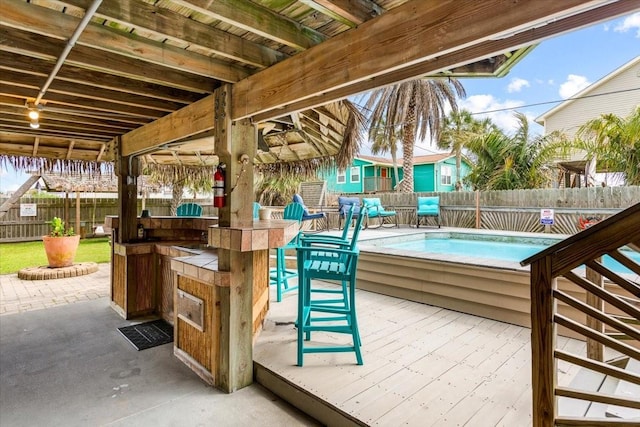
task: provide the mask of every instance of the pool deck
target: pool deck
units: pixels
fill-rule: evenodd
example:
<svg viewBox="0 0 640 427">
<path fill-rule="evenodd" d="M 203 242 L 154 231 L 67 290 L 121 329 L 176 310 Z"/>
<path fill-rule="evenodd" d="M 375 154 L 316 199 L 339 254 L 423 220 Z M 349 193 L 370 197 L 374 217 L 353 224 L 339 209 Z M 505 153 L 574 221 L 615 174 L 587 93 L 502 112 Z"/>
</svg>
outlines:
<svg viewBox="0 0 640 427">
<path fill-rule="evenodd" d="M 365 365 L 357 367 L 353 353 L 305 355 L 305 367 L 296 367 L 296 331 L 293 324 L 296 315 L 297 293 L 285 294 L 283 301 L 277 304 L 272 288 L 270 311 L 254 348 L 255 376 L 261 385 L 297 406 L 324 424 L 333 425 L 531 426 L 531 377 L 530 330 L 523 327 L 361 290 L 355 291 Z M 214 422 L 218 425 L 270 425 L 313 425 L 259 385 L 230 395 L 220 395 L 210 388 L 202 389 L 200 380 L 176 361 L 168 345 L 137 353 L 113 331 L 116 323 L 127 323 L 109 310 L 109 284 L 108 265 L 103 264 L 97 273 L 80 277 L 39 282 L 18 280 L 14 275 L 0 276 L 0 310 L 2 398 L 0 421 L 11 421 L 11 425 L 29 425 L 40 417 L 68 425 L 104 424 L 170 425 L 176 419 L 172 412 L 190 413 L 189 423 Z M 85 326 L 78 330 L 105 331 L 110 347 L 107 365 L 95 351 L 97 343 L 83 347 L 75 338 L 73 351 L 58 344 L 67 337 L 64 330 L 49 337 L 19 331 L 21 324 L 29 331 L 42 320 L 63 326 L 69 320 Z M 118 360 L 142 367 L 144 380 L 110 377 L 108 363 L 119 364 Z M 362 230 L 361 239 L 433 230 L 401 229 Z M 165 390 L 155 397 L 156 387 L 166 387 L 174 380 L 150 378 L 160 374 L 158 363 L 170 376 L 178 376 L 176 393 Z M 559 361 L 559 382 L 566 384 L 576 375 L 577 367 Z M 11 353 L 24 350 L 25 345 L 40 349 L 33 364 L 29 359 L 19 363 Z M 559 346 L 577 353 L 583 352 L 584 342 L 558 337 Z M 125 383 L 134 385 L 142 404 L 121 401 L 130 390 L 119 388 Z M 82 402 L 70 405 L 77 412 L 69 412 L 46 402 L 53 398 L 55 402 Z M 57 387 L 67 378 L 96 385 Z M 235 411 L 245 403 L 245 413 L 224 411 L 226 400 Z M 44 387 L 44 393 L 34 395 L 30 390 L 39 385 Z M 74 362 L 87 369 L 78 374 Z M 96 311 L 104 325 L 94 323 Z M 49 384 L 48 374 L 56 375 L 54 384 Z M 95 358 L 97 371 L 88 370 Z"/>
</svg>

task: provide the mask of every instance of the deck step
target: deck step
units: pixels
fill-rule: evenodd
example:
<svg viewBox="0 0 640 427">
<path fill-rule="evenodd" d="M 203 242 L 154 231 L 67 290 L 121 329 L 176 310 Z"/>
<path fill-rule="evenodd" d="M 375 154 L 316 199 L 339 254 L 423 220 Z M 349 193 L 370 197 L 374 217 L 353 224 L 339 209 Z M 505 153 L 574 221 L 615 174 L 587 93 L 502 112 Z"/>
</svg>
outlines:
<svg viewBox="0 0 640 427">
<path fill-rule="evenodd" d="M 605 381 L 606 375 L 598 372 L 582 368 L 576 375 L 569 385 L 570 388 L 589 392 L 594 392 L 600 390 Z M 558 397 L 558 417 L 585 417 L 593 402 L 583 400 L 564 397 Z"/>
<path fill-rule="evenodd" d="M 640 410 L 638 409 L 624 407 L 613 405 L 608 405 L 605 413 L 606 417 L 609 417 L 625 419 L 640 419 Z M 629 399 L 633 399 L 640 400 L 640 385 L 634 384 L 624 380 L 620 380 L 617 385 L 613 394 Z M 636 374 L 640 374 L 640 361 L 630 358 L 625 369 Z"/>
<path fill-rule="evenodd" d="M 616 418 L 628 420 L 640 420 L 640 410 L 636 409 L 601 403 L 563 397 L 558 397 L 558 416 L 564 418 L 569 417 L 592 418 Z M 568 387 L 588 392 L 596 392 L 623 397 L 623 398 L 640 400 L 640 386 L 623 380 L 584 368 L 578 372 Z M 628 358 L 621 366 L 618 362 L 612 364 L 640 375 L 640 361 Z"/>
<path fill-rule="evenodd" d="M 333 404 L 315 395 L 310 391 L 302 388 L 258 362 L 254 361 L 254 378 L 256 382 L 283 399 L 307 415 L 315 419 L 324 425 L 347 427 L 365 426 L 368 425 L 342 410 Z"/>
</svg>

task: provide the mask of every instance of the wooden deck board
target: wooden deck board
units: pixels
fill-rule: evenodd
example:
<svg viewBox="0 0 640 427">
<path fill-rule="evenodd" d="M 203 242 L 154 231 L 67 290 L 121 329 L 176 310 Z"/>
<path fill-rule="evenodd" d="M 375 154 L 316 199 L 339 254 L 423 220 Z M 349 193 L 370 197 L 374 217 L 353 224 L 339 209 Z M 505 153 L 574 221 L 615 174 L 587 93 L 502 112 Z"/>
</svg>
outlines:
<svg viewBox="0 0 640 427">
<path fill-rule="evenodd" d="M 531 424 L 531 378 L 530 329 L 436 307 L 359 290 L 356 295 L 364 365 L 356 366 L 354 353 L 334 354 L 306 354 L 302 368 L 296 366 L 296 330 L 293 324 L 297 303 L 297 293 L 286 294 L 281 303 L 271 303 L 264 329 L 258 338 L 254 350 L 254 360 L 301 388 L 309 391 L 364 424 L 385 426 L 392 425 L 412 425 L 525 426 Z M 562 338 L 562 345 L 577 348 L 585 344 Z M 350 340 L 350 336 L 339 336 L 336 340 Z"/>
</svg>

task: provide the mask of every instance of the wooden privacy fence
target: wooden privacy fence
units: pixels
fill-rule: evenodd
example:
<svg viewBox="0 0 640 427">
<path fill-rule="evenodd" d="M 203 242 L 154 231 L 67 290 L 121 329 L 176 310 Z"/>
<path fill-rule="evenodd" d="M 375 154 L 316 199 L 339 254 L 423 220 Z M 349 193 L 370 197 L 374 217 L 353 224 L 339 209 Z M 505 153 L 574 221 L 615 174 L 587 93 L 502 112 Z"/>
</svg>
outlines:
<svg viewBox="0 0 640 427">
<path fill-rule="evenodd" d="M 603 219 L 640 201 L 640 186 L 623 187 L 605 187 L 474 192 L 425 193 L 391 193 L 367 194 L 366 197 L 379 197 L 384 207 L 397 210 L 399 223 L 405 226 L 415 224 L 415 209 L 418 196 L 438 195 L 440 199 L 442 226 L 533 232 L 548 232 L 562 234 L 572 234 L 579 230 L 578 226 L 580 218 L 595 217 Z M 47 199 L 22 197 L 19 204 L 33 203 L 37 204 L 37 217 L 20 216 L 20 207 L 17 203 L 0 221 L 0 242 L 36 240 L 48 232 L 48 222 L 54 216 L 62 217 L 77 230 L 90 236 L 94 226 L 103 224 L 105 215 L 117 215 L 117 199 L 63 198 Z M 323 206 L 319 208 L 327 213 L 330 228 L 338 228 L 337 205 L 337 194 L 326 194 Z M 170 199 L 146 199 L 144 208 L 150 210 L 152 216 L 165 216 L 170 214 Z M 547 228 L 540 224 L 540 209 L 554 209 L 554 225 Z M 194 200 L 204 207 L 203 216 L 215 216 L 218 212 L 211 204 L 210 199 Z M 76 224 L 76 204 L 80 205 L 80 225 Z M 142 201 L 138 200 L 138 212 L 142 210 Z"/>
<path fill-rule="evenodd" d="M 114 198 L 50 198 L 22 197 L 18 203 L 10 209 L 0 221 L 0 242 L 13 242 L 39 240 L 41 236 L 49 233 L 49 223 L 54 216 L 60 217 L 79 234 L 84 237 L 93 236 L 96 227 L 104 225 L 105 217 L 111 215 L 118 215 L 118 200 Z M 152 216 L 170 216 L 171 199 L 146 199 L 144 208 L 149 210 Z M 195 202 L 204 206 L 203 216 L 215 215 L 216 211 L 209 200 L 196 200 Z M 35 216 L 22 216 L 20 205 L 30 205 L 35 205 Z M 138 200 L 138 212 L 142 211 L 142 201 Z M 78 208 L 80 221 L 78 222 L 76 213 Z M 0 205 L 5 201 L 0 197 Z M 185 202 L 194 200 L 183 200 Z"/>
</svg>

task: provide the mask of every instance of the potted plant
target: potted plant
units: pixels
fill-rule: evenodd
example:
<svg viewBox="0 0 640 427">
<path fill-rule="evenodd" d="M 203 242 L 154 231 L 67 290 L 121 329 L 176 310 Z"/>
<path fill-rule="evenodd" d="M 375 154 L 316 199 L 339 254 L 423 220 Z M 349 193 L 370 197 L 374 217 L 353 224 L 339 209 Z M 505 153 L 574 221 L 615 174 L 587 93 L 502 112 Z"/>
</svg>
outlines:
<svg viewBox="0 0 640 427">
<path fill-rule="evenodd" d="M 72 266 L 79 243 L 80 236 L 75 234 L 72 227 L 66 228 L 63 220 L 55 216 L 50 223 L 51 227 L 50 234 L 43 236 L 43 241 L 50 269 L 55 268 Z"/>
</svg>

